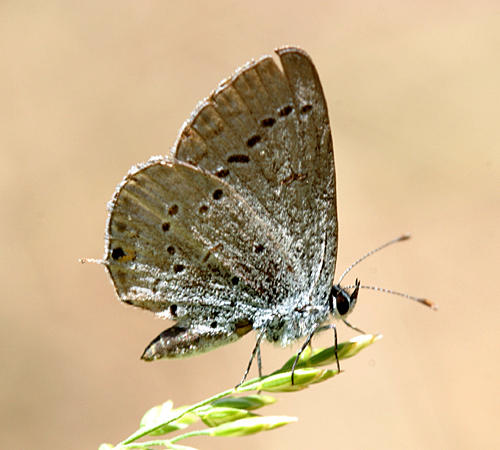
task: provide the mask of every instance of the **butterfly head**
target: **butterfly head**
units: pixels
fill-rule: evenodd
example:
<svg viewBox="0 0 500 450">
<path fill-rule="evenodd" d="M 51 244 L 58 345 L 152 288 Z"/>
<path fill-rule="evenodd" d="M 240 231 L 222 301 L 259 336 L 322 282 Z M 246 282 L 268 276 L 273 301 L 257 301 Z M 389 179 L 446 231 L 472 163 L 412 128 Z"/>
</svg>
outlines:
<svg viewBox="0 0 500 450">
<path fill-rule="evenodd" d="M 345 318 L 351 313 L 355 306 L 360 286 L 360 281 L 356 279 L 355 287 L 351 294 L 339 285 L 333 285 L 329 297 L 329 306 L 331 314 L 341 318 Z"/>
</svg>

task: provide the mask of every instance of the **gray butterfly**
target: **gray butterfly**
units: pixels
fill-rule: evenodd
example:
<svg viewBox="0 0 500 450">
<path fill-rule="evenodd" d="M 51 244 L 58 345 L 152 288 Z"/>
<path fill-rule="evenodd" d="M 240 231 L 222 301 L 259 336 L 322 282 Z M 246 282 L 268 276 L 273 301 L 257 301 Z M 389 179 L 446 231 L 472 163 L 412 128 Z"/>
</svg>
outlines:
<svg viewBox="0 0 500 450">
<path fill-rule="evenodd" d="M 285 47 L 277 50 L 282 69 L 268 56 L 247 64 L 226 80 L 198 106 L 183 127 L 169 155 L 152 158 L 146 163 L 133 168 L 118 187 L 110 204 L 107 228 L 105 263 L 121 301 L 153 312 L 177 323 L 153 340 L 141 356 L 145 360 L 190 356 L 234 341 L 255 329 L 258 337 L 246 374 L 263 338 L 283 346 L 306 336 L 306 346 L 315 332 L 334 325 L 323 325 L 330 317 L 345 318 L 356 304 L 359 282 L 351 294 L 334 283 L 337 242 L 336 188 L 332 139 L 326 103 L 317 72 L 309 56 L 301 48 Z"/>
</svg>

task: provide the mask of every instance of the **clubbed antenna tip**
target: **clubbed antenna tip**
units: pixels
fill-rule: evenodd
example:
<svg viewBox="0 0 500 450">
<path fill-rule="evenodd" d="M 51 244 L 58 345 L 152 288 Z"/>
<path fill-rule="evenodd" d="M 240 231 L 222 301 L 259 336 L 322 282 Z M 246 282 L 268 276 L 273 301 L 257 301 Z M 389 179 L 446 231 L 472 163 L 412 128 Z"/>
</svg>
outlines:
<svg viewBox="0 0 500 450">
<path fill-rule="evenodd" d="M 429 300 L 424 298 L 421 298 L 417 300 L 417 301 L 430 308 L 433 310 L 437 311 L 439 309 L 437 304 Z"/>
<path fill-rule="evenodd" d="M 395 291 L 391 289 L 381 288 L 383 287 L 373 286 L 361 285 L 360 288 L 364 289 L 368 289 L 376 291 L 394 295 L 406 298 L 410 300 L 415 301 L 434 310 L 438 310 L 438 306 L 433 302 L 427 299 L 414 296 L 408 294 Z M 346 288 L 351 288 L 354 286 L 349 286 Z"/>
</svg>

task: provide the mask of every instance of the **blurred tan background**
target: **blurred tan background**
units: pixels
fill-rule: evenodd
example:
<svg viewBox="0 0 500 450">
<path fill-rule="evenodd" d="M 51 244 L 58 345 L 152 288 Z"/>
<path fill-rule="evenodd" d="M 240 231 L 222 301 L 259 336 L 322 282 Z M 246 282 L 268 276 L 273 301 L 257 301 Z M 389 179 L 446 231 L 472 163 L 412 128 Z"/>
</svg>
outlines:
<svg viewBox="0 0 500 450">
<path fill-rule="evenodd" d="M 240 65 L 285 43 L 300 45 L 310 53 L 318 69 L 328 101 L 335 139 L 340 229 L 338 274 L 360 254 L 405 231 L 415 237 L 368 260 L 351 275 L 369 283 L 430 297 L 441 305 L 437 314 L 405 300 L 364 291 L 350 320 L 367 331 L 384 333 L 384 339 L 343 365 L 344 375 L 297 394 L 280 394 L 278 403 L 262 412 L 299 416 L 299 422 L 271 432 L 244 438 L 196 438 L 184 443 L 204 449 L 292 449 L 315 448 L 384 449 L 480 449 L 500 447 L 499 331 L 500 125 L 500 2 L 321 1 L 185 2 L 149 1 L 5 1 L 0 2 L 0 249 L 1 304 L 0 439 L 2 448 L 94 449 L 102 442 L 116 443 L 134 431 L 144 410 L 170 398 L 178 405 L 192 403 L 231 386 L 240 379 L 255 339 L 251 334 L 235 344 L 192 359 L 147 364 L 138 359 L 143 349 L 168 324 L 147 313 L 119 304 L 103 267 L 78 264 L 78 258 L 102 256 L 107 201 L 131 165 L 167 151 L 195 104 Z M 274 369 L 298 348 L 278 349 L 268 345 L 263 348 L 264 369 Z M 340 339 L 352 337 L 352 331 L 339 325 Z M 317 345 L 330 345 L 331 334 L 318 338 Z"/>
</svg>

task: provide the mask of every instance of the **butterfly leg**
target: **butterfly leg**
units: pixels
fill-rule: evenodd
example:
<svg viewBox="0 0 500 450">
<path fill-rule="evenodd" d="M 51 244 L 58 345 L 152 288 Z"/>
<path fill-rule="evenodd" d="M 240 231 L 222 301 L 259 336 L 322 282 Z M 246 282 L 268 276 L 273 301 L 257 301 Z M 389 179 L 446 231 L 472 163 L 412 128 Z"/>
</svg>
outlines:
<svg viewBox="0 0 500 450">
<path fill-rule="evenodd" d="M 292 372 L 291 379 L 292 385 L 294 385 L 294 372 L 297 364 L 299 360 L 300 356 L 311 343 L 312 338 L 316 333 L 329 329 L 333 327 L 335 330 L 335 326 L 333 324 L 331 325 L 321 326 L 317 328 L 308 336 L 306 340 L 297 354 L 293 364 L 291 372 Z M 336 339 L 335 341 L 335 349 L 336 347 Z M 337 359 L 337 364 L 338 362 L 338 357 Z M 340 367 L 339 370 L 340 372 Z"/>
<path fill-rule="evenodd" d="M 258 369 L 259 377 L 262 377 L 262 366 L 261 353 L 260 346 L 259 344 L 257 351 L 257 357 Z"/>
<path fill-rule="evenodd" d="M 300 356 L 311 342 L 312 338 L 313 337 L 317 330 L 317 329 L 310 333 L 306 340 L 297 354 L 293 364 L 292 366 L 291 375 L 291 382 L 293 386 L 294 384 L 294 374 L 296 366 L 299 360 Z"/>
<path fill-rule="evenodd" d="M 256 344 L 253 350 L 247 367 L 245 371 L 241 381 L 236 385 L 236 389 L 237 388 L 243 384 L 246 379 L 251 367 L 252 363 L 254 359 L 257 354 L 259 355 L 258 359 L 260 359 L 260 344 L 264 335 L 263 333 L 259 335 L 257 339 Z"/>
<path fill-rule="evenodd" d="M 338 345 L 337 330 L 335 324 L 330 324 L 329 328 L 333 328 L 334 332 L 334 345 L 336 362 L 337 368 L 337 372 L 340 373 L 341 369 L 340 370 L 340 365 L 338 357 Z"/>
<path fill-rule="evenodd" d="M 336 362 L 337 368 L 337 372 L 340 373 L 341 371 L 340 364 L 338 356 L 338 341 L 336 325 L 333 323 L 323 326 L 319 327 L 316 331 L 321 331 L 329 329 L 333 329 L 334 331 L 334 351 Z"/>
<path fill-rule="evenodd" d="M 343 324 L 345 324 L 352 329 L 362 334 L 366 334 L 366 332 L 354 326 L 348 322 L 344 319 L 341 320 L 345 323 Z"/>
<path fill-rule="evenodd" d="M 257 351 L 257 356 L 258 368 L 259 378 L 263 377 L 262 376 L 262 364 L 261 355 L 260 344 Z M 259 396 L 261 393 L 260 389 L 257 393 Z"/>
</svg>

